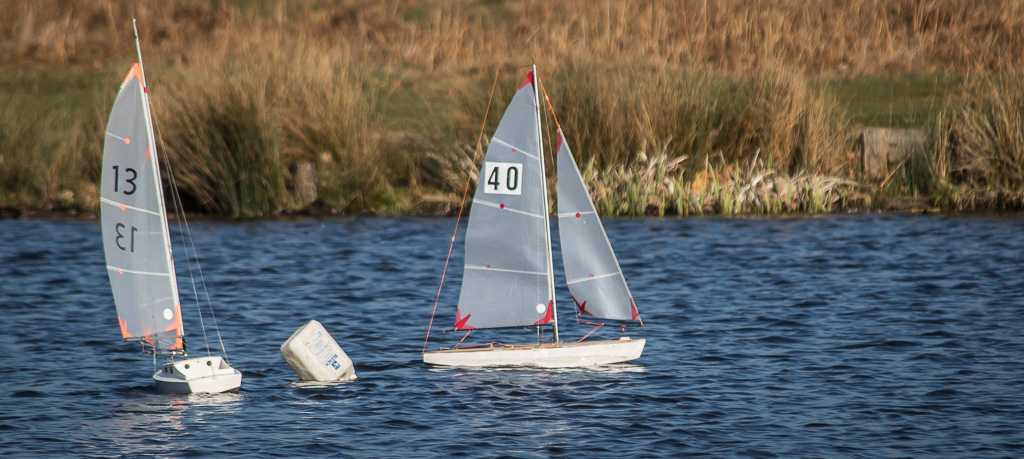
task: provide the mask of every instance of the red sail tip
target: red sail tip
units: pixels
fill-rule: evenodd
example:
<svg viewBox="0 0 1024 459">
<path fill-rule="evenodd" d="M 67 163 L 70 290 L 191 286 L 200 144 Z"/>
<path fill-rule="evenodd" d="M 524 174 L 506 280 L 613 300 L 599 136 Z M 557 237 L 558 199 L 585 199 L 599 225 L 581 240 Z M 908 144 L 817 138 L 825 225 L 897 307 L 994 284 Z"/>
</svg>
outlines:
<svg viewBox="0 0 1024 459">
<path fill-rule="evenodd" d="M 533 83 L 533 73 L 532 71 L 528 73 L 528 74 L 524 80 L 518 90 L 522 90 L 525 86 L 534 84 Z"/>
<path fill-rule="evenodd" d="M 549 304 L 548 304 L 546 313 L 544 317 L 533 324 L 534 325 L 540 325 L 544 324 L 551 323 L 553 318 L 553 300 L 549 300 Z"/>
<path fill-rule="evenodd" d="M 133 78 L 137 78 L 141 84 L 142 80 L 141 67 L 138 63 L 134 63 L 132 67 L 129 72 L 126 76 L 124 82 L 125 84 Z"/>
<path fill-rule="evenodd" d="M 123 338 L 131 338 L 132 336 L 128 331 L 128 325 L 127 321 L 122 320 L 119 316 L 118 321 L 119 325 L 122 335 Z"/>
<path fill-rule="evenodd" d="M 454 328 L 457 330 L 471 330 L 476 328 L 471 326 L 466 325 L 467 321 L 471 318 L 471 314 L 470 314 L 463 318 L 459 309 L 457 307 L 456 314 L 456 322 Z"/>
<path fill-rule="evenodd" d="M 561 129 L 558 129 L 556 133 L 556 152 L 561 150 L 561 148 L 563 141 L 563 135 Z"/>
<path fill-rule="evenodd" d="M 593 314 L 586 310 L 586 307 L 587 301 L 583 301 L 581 304 L 574 296 L 573 300 L 576 305 L 578 309 L 578 314 L 581 315 L 587 315 L 592 316 Z"/>
</svg>

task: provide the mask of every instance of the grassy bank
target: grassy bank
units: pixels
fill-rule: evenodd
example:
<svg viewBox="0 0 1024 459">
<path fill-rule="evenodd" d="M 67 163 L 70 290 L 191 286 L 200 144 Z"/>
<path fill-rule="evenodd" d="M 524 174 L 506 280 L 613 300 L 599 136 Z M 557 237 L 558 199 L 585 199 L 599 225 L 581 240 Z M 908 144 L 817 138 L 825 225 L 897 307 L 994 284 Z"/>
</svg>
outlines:
<svg viewBox="0 0 1024 459">
<path fill-rule="evenodd" d="M 509 70 L 537 60 L 546 87 L 600 211 L 608 215 L 783 213 L 879 208 L 898 198 L 913 197 L 941 210 L 1021 209 L 1024 174 L 1024 80 L 1024 7 L 1014 2 L 956 0 L 933 2 L 864 0 L 845 2 L 754 1 L 544 2 L 287 2 L 270 0 L 135 2 L 47 0 L 6 2 L 0 9 L 0 203 L 10 213 L 41 211 L 94 213 L 104 126 L 117 86 L 135 56 L 129 18 L 138 17 L 161 150 L 170 161 L 188 210 L 228 216 L 262 216 L 286 213 L 445 213 L 453 210 L 465 184 L 479 168 L 471 160 L 495 70 L 502 69 L 486 132 L 490 132 L 524 70 Z M 927 128 L 930 140 L 881 182 L 862 177 L 855 130 L 860 125 Z"/>
</svg>

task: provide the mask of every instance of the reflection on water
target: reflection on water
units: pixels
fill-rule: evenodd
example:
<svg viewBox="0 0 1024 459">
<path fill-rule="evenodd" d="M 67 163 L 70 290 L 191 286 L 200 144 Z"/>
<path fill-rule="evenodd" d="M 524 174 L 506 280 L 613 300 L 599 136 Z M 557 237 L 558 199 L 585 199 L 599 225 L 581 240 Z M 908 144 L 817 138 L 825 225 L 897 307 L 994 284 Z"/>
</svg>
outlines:
<svg viewBox="0 0 1024 459">
<path fill-rule="evenodd" d="M 193 223 L 193 232 L 232 365 L 244 372 L 240 393 L 160 396 L 153 391 L 151 360 L 120 340 L 96 222 L 0 220 L 0 231 L 9 243 L 0 244 L 0 405 L 0 455 L 181 456 L 247 453 L 260 456 L 357 456 L 440 455 L 544 457 L 557 456 L 754 456 L 877 457 L 1018 456 L 1023 447 L 1024 307 L 1024 218 L 884 216 L 834 216 L 808 219 L 648 219 L 607 221 L 607 229 L 646 325 L 628 333 L 649 340 L 643 357 L 633 363 L 586 369 L 466 369 L 425 367 L 420 355 L 454 221 L 450 219 L 385 218 Z M 301 383 L 279 354 L 279 345 L 309 319 L 320 320 L 352 359 L 359 379 L 344 383 Z M 460 283 L 461 250 L 457 245 L 434 325 L 451 325 Z M 199 333 L 188 288 L 181 291 L 187 331 Z M 591 329 L 573 324 L 570 309 L 560 319 L 565 337 L 581 336 Z M 454 344 L 462 335 L 432 335 L 429 347 Z M 560 272 L 555 278 L 560 300 L 571 305 Z M 495 340 L 524 343 L 534 337 L 511 333 Z M 475 332 L 471 339 L 491 340 Z"/>
</svg>

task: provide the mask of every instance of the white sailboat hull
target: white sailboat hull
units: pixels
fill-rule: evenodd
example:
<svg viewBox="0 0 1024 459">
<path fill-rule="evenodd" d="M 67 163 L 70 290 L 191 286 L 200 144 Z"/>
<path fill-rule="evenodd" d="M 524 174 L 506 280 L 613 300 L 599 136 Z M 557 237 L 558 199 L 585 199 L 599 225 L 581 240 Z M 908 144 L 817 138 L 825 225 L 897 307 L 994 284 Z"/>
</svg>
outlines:
<svg viewBox="0 0 1024 459">
<path fill-rule="evenodd" d="M 166 394 L 212 393 L 219 393 L 238 389 L 241 384 L 242 373 L 231 366 L 219 356 L 193 358 L 167 363 L 153 376 L 158 392 Z"/>
<path fill-rule="evenodd" d="M 423 353 L 423 363 L 434 365 L 468 367 L 526 367 L 551 368 L 584 367 L 626 362 L 640 358 L 646 343 L 645 339 L 621 338 L 613 341 L 596 341 L 576 343 L 507 346 L 465 349 L 446 349 Z"/>
</svg>

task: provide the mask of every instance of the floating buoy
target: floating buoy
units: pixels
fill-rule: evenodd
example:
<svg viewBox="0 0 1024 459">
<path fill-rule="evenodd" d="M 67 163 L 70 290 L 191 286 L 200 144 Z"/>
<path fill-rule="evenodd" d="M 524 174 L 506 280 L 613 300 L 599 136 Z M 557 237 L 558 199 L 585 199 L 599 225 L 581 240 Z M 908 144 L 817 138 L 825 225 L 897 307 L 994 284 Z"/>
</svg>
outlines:
<svg viewBox="0 0 1024 459">
<path fill-rule="evenodd" d="M 356 379 L 352 361 L 326 330 L 321 323 L 315 320 L 311 320 L 296 331 L 290 337 L 281 347 L 281 354 L 289 365 L 303 381 L 314 381 L 325 382 L 348 381 Z"/>
</svg>

